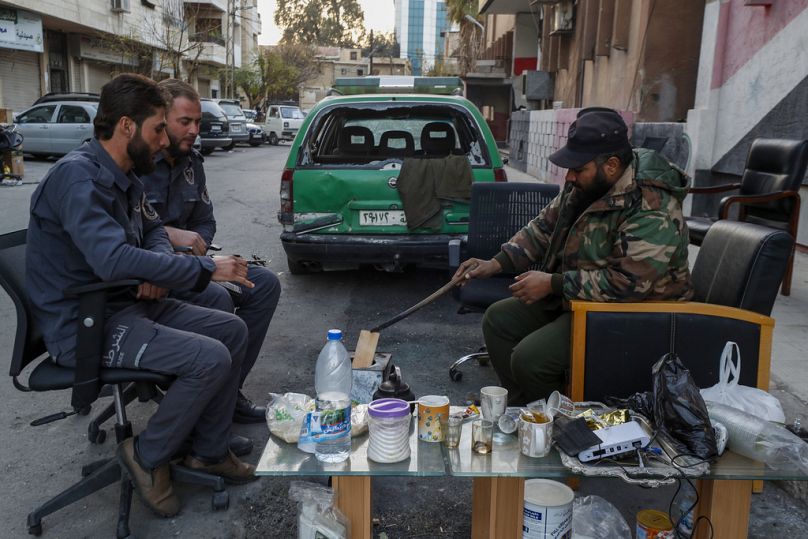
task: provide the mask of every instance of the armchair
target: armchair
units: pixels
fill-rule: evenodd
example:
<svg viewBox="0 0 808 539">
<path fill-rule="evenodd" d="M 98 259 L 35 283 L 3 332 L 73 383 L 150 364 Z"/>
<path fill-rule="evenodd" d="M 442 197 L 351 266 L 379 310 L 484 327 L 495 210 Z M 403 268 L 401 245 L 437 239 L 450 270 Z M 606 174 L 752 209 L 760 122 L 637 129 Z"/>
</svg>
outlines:
<svg viewBox="0 0 808 539">
<path fill-rule="evenodd" d="M 625 396 L 652 388 L 651 365 L 664 354 L 675 351 L 690 371 L 699 387 L 708 387 L 717 383 L 720 354 L 727 340 L 739 343 L 744 361 L 739 383 L 768 390 L 770 361 L 774 320 L 769 317 L 795 241 L 787 232 L 749 223 L 724 220 L 710 226 L 691 272 L 696 295 L 691 302 L 604 303 L 572 301 L 571 362 L 571 398 L 576 401 L 593 400 L 602 401 L 606 395 Z"/>
<path fill-rule="evenodd" d="M 449 244 L 449 265 L 453 270 L 459 266 L 461 261 L 467 258 L 489 259 L 499 252 L 501 245 L 534 218 L 559 193 L 559 185 L 550 184 L 506 182 L 487 182 L 472 184 L 468 234 L 466 241 L 452 240 Z M 511 295 L 508 287 L 512 282 L 513 275 L 501 275 L 489 279 L 473 280 L 453 290 L 453 296 L 461 303 L 458 313 L 483 312 L 490 305 Z M 452 381 L 461 381 L 462 373 L 458 367 L 473 358 L 484 364 L 489 358 L 483 347 L 479 352 L 464 356 L 453 363 L 449 371 Z"/>
<path fill-rule="evenodd" d="M 690 242 L 700 246 L 707 231 L 716 220 L 728 219 L 733 206 L 738 207 L 738 220 L 749 222 L 788 231 L 793 238 L 797 238 L 800 204 L 799 190 L 808 164 L 808 141 L 768 139 L 755 139 L 750 149 L 741 182 L 709 187 L 694 187 L 689 190 L 693 194 L 711 194 L 737 190 L 739 194 L 726 196 L 721 199 L 717 218 L 692 216 L 686 218 L 690 234 Z M 789 295 L 793 268 L 793 250 L 782 285 L 782 295 Z"/>
<path fill-rule="evenodd" d="M 48 355 L 40 329 L 34 323 L 25 287 L 25 265 L 26 229 L 0 236 L 0 285 L 9 295 L 15 305 L 17 325 L 9 373 L 16 389 L 25 392 L 40 392 L 73 388 L 72 411 L 53 414 L 33 421 L 31 426 L 39 426 L 76 414 L 87 415 L 93 402 L 98 398 L 101 387 L 108 384 L 112 389 L 114 414 L 116 418 L 115 431 L 118 444 L 132 435 L 132 426 L 126 415 L 126 404 L 137 395 L 144 399 L 159 395 L 158 387 L 168 388 L 172 381 L 172 377 L 150 371 L 100 367 L 104 338 L 104 316 L 107 292 L 137 285 L 139 281 L 131 280 L 93 284 L 65 291 L 80 298 L 78 318 L 80 322 L 76 351 L 77 365 L 75 369 L 59 365 Z M 128 523 L 132 493 L 132 487 L 125 471 L 120 468 L 115 456 L 83 466 L 81 480 L 29 513 L 27 521 L 29 534 L 37 536 L 42 534 L 42 518 L 120 480 L 121 484 L 117 537 L 129 537 Z M 214 491 L 212 504 L 214 509 L 225 509 L 228 505 L 228 495 L 221 477 L 171 464 L 172 479 L 212 487 Z M 19 379 L 24 369 L 40 359 L 29 375 L 26 386 Z"/>
</svg>

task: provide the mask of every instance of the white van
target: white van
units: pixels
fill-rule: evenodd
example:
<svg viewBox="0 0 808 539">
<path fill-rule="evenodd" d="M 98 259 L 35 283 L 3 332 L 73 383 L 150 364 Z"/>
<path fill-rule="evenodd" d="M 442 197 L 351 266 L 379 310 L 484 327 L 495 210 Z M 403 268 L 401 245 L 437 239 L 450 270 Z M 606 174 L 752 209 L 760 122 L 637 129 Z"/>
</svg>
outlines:
<svg viewBox="0 0 808 539">
<path fill-rule="evenodd" d="M 293 140 L 304 120 L 304 116 L 299 107 L 292 105 L 269 105 L 266 114 L 266 118 L 264 126 L 264 130 L 267 134 L 267 140 L 270 144 L 277 145 L 280 140 L 289 141 Z"/>
</svg>

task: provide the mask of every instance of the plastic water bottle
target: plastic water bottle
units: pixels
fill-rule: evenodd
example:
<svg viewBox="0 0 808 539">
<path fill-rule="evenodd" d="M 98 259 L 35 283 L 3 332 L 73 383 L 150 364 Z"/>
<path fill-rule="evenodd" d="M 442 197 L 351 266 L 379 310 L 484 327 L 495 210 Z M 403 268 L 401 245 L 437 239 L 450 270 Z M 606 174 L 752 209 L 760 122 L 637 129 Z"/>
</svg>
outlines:
<svg viewBox="0 0 808 539">
<path fill-rule="evenodd" d="M 345 461 L 349 456 L 351 448 L 351 405 L 350 396 L 352 384 L 351 362 L 347 351 L 341 342 L 342 336 L 341 330 L 333 329 L 328 331 L 327 341 L 318 357 L 315 370 L 316 410 L 312 423 L 318 425 L 312 429 L 317 432 L 315 454 L 319 461 L 332 463 Z"/>
</svg>

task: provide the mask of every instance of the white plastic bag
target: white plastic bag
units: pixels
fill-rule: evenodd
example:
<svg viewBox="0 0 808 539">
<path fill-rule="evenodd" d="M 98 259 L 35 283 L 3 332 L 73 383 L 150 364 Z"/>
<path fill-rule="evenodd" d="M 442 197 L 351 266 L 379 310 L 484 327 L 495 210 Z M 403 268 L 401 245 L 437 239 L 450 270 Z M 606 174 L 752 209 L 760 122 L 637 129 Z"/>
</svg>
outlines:
<svg viewBox="0 0 808 539">
<path fill-rule="evenodd" d="M 725 346 L 720 359 L 720 379 L 718 384 L 700 391 L 703 400 L 714 402 L 742 410 L 751 415 L 767 420 L 783 424 L 785 420 L 784 412 L 778 399 L 767 392 L 760 389 L 746 386 L 738 385 L 741 367 L 741 359 L 739 347 L 735 342 L 728 341 Z M 737 364 L 733 359 L 733 355 L 737 355 Z"/>
<path fill-rule="evenodd" d="M 591 495 L 574 499 L 573 512 L 572 535 L 573 539 L 602 539 L 631 538 L 632 534 L 629 526 L 619 511 L 611 503 L 596 495 Z"/>
<path fill-rule="evenodd" d="M 266 413 L 267 424 L 271 434 L 275 435 L 289 443 L 297 443 L 302 425 L 306 413 L 314 410 L 315 402 L 312 398 L 304 394 L 296 393 L 289 393 L 281 394 L 270 393 L 270 401 Z"/>
</svg>

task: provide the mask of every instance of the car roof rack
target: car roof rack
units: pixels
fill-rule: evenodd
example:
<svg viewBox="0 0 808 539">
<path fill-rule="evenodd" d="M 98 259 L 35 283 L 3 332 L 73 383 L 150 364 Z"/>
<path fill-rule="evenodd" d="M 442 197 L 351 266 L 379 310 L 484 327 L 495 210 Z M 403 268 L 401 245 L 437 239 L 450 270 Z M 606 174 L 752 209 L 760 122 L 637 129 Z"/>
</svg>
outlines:
<svg viewBox="0 0 808 539">
<path fill-rule="evenodd" d="M 37 99 L 34 103 L 34 105 L 47 102 L 60 101 L 86 101 L 95 102 L 100 101 L 100 94 L 96 93 L 82 92 L 49 92 Z"/>
<path fill-rule="evenodd" d="M 463 81 L 458 77 L 427 77 L 405 76 L 369 76 L 367 77 L 351 77 L 337 78 L 328 95 L 343 95 L 405 93 L 441 95 L 463 95 Z"/>
</svg>

